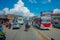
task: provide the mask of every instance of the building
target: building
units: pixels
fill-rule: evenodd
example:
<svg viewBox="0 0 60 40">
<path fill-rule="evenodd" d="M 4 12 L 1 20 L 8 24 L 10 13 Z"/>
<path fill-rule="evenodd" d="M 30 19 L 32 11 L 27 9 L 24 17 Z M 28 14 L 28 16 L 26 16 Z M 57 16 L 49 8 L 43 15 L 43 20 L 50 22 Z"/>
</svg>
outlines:
<svg viewBox="0 0 60 40">
<path fill-rule="evenodd" d="M 41 12 L 41 15 L 39 16 L 51 16 L 51 21 L 56 21 L 56 20 L 60 21 L 60 13 L 53 13 L 53 11 L 48 11 L 50 12 Z M 55 19 L 54 20 L 54 18 L 55 18 Z"/>
<path fill-rule="evenodd" d="M 9 22 L 12 22 L 15 17 L 15 15 L 11 14 L 7 14 L 7 18 L 9 19 Z"/>
</svg>

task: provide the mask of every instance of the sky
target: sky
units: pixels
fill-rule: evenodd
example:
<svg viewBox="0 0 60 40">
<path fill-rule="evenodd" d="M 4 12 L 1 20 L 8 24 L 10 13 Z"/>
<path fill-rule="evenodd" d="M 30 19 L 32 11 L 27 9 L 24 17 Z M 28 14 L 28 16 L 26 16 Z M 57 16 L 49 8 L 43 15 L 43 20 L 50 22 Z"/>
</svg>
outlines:
<svg viewBox="0 0 60 40">
<path fill-rule="evenodd" d="M 40 16 L 40 12 L 47 11 L 52 11 L 53 9 L 54 13 L 56 12 L 60 12 L 60 0 L 0 0 L 0 14 L 4 14 L 2 13 L 9 14 L 9 13 L 12 14 L 20 15 L 27 16 L 34 16 L 37 15 L 35 16 Z"/>
</svg>

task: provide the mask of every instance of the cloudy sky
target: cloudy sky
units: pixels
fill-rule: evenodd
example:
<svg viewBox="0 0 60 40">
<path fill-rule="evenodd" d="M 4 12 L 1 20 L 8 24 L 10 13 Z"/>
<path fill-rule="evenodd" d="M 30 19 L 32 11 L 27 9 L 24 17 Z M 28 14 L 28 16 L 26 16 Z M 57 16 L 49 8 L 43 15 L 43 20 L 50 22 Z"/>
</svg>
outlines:
<svg viewBox="0 0 60 40">
<path fill-rule="evenodd" d="M 49 11 L 53 10 L 55 14 L 55 12 L 60 12 L 60 0 L 0 0 L 0 14 L 4 14 L 2 13 L 9 14 L 9 13 L 12 14 L 20 15 L 27 16 L 35 16 L 33 15 L 39 16 L 41 11 Z"/>
</svg>

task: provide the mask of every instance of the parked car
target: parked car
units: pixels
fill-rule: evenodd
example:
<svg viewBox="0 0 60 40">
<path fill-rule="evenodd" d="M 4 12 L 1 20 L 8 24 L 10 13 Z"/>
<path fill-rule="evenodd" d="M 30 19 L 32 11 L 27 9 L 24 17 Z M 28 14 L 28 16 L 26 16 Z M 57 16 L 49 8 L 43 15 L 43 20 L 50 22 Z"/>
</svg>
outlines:
<svg viewBox="0 0 60 40">
<path fill-rule="evenodd" d="M 56 28 L 60 28 L 60 22 L 53 22 L 53 26 Z"/>
<path fill-rule="evenodd" d="M 52 25 L 53 23 L 53 27 L 58 28 L 60 28 L 60 16 L 54 16 L 53 18 Z"/>
<path fill-rule="evenodd" d="M 6 38 L 5 34 L 1 31 L 0 32 L 0 40 L 5 40 Z"/>
<path fill-rule="evenodd" d="M 18 28 L 19 29 L 21 27 L 19 23 L 13 23 L 12 26 L 13 29 Z"/>
</svg>

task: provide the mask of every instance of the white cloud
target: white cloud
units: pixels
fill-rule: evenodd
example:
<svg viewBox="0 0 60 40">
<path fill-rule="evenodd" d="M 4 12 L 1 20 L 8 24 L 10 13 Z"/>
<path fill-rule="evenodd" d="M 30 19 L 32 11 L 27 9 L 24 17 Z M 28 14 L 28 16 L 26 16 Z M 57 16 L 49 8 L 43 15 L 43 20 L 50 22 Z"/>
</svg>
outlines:
<svg viewBox="0 0 60 40">
<path fill-rule="evenodd" d="M 29 0 L 30 3 L 37 3 L 37 1 L 35 0 Z"/>
<path fill-rule="evenodd" d="M 53 13 L 55 13 L 53 14 L 60 13 L 60 9 L 57 8 L 53 10 Z"/>
<path fill-rule="evenodd" d="M 11 9 L 7 8 L 4 8 L 3 11 L 5 11 L 6 14 L 12 14 L 25 16 L 31 17 L 29 16 L 34 16 L 34 14 L 30 12 L 30 10 L 26 7 L 25 7 L 23 2 L 21 1 L 23 0 L 20 0 L 17 2 L 18 3 L 13 6 L 15 7 Z"/>
<path fill-rule="evenodd" d="M 51 2 L 51 0 L 48 0 L 48 2 Z"/>
<path fill-rule="evenodd" d="M 0 11 L 0 15 L 4 14 L 4 12 L 2 11 Z"/>
<path fill-rule="evenodd" d="M 3 11 L 5 14 L 10 14 L 9 8 L 4 8 Z"/>
</svg>

